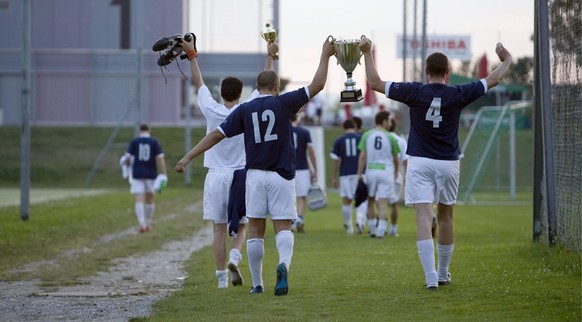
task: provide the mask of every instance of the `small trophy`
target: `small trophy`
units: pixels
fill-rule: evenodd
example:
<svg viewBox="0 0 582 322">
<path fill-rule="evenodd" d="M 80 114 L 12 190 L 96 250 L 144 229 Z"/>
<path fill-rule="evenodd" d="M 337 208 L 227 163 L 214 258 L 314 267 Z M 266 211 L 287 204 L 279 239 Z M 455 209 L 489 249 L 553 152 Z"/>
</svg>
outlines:
<svg viewBox="0 0 582 322">
<path fill-rule="evenodd" d="M 270 23 L 266 23 L 264 31 L 260 32 L 261 37 L 269 44 L 270 44 L 274 43 L 277 37 L 277 31 L 271 27 Z M 279 58 L 278 54 L 276 54 L 274 58 L 275 60 Z"/>
<path fill-rule="evenodd" d="M 359 40 L 355 39 L 351 39 L 347 40 L 335 40 L 335 54 L 337 61 L 343 68 L 347 75 L 347 79 L 344 83 L 345 87 L 340 96 L 340 102 L 357 102 L 363 99 L 362 90 L 355 87 L 356 83 L 352 78 L 353 71 L 360 62 L 360 60 L 362 53 L 359 47 Z"/>
</svg>

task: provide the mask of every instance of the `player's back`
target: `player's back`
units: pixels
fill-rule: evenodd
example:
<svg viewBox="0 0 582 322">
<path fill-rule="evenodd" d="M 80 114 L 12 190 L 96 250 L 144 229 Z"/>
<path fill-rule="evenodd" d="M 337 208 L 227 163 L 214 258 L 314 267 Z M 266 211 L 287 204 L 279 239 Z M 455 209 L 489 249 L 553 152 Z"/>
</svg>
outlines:
<svg viewBox="0 0 582 322">
<path fill-rule="evenodd" d="M 309 165 L 307 155 L 307 150 L 310 143 L 311 145 L 311 138 L 309 130 L 303 127 L 297 126 L 292 126 L 293 136 L 293 140 L 295 148 L 296 158 L 296 170 L 302 170 L 309 169 Z"/>
<path fill-rule="evenodd" d="M 157 175 L 157 167 L 155 157 L 162 153 L 162 151 L 158 141 L 151 137 L 141 136 L 132 140 L 129 146 L 127 152 L 133 156 L 133 163 L 132 176 L 136 179 L 155 179 Z"/>
<path fill-rule="evenodd" d="M 362 135 L 358 133 L 346 133 L 335 141 L 332 153 L 334 156 L 341 159 L 339 174 L 341 176 L 353 175 L 357 174 L 357 172 L 359 157 L 360 152 L 357 147 Z"/>
<path fill-rule="evenodd" d="M 378 129 L 372 129 L 366 132 L 365 132 L 359 145 L 360 149 L 366 152 L 366 157 L 367 163 L 366 165 L 367 171 L 373 171 L 377 170 L 382 171 L 389 171 L 394 168 L 393 159 L 393 154 L 397 151 L 393 151 L 393 147 L 398 144 L 393 137 L 387 131 Z"/>
</svg>

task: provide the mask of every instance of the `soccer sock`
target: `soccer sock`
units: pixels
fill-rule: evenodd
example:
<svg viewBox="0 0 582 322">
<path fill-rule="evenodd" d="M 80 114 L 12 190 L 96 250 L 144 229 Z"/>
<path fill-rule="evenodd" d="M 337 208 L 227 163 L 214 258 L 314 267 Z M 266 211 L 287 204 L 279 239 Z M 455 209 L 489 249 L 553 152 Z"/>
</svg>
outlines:
<svg viewBox="0 0 582 322">
<path fill-rule="evenodd" d="M 298 215 L 297 223 L 298 221 L 298 223 L 302 223 L 304 222 L 303 217 L 303 215 Z"/>
<path fill-rule="evenodd" d="M 353 225 L 352 224 L 352 210 L 351 205 L 343 205 L 342 208 L 342 214 L 344 219 L 344 223 L 349 226 Z"/>
<path fill-rule="evenodd" d="M 397 225 L 391 224 L 390 227 L 390 232 L 392 233 L 396 233 L 397 231 Z"/>
<path fill-rule="evenodd" d="M 144 211 L 144 204 L 142 203 L 135 203 L 135 210 L 136 216 L 138 220 L 140 226 L 145 226 Z"/>
<path fill-rule="evenodd" d="M 436 271 L 435 267 L 434 244 L 432 239 L 423 240 L 417 241 L 417 246 L 419 258 L 425 274 L 425 280 L 427 285 L 437 284 L 438 280 Z"/>
<path fill-rule="evenodd" d="M 152 224 L 153 220 L 153 214 L 155 209 L 155 205 L 153 204 L 146 204 L 145 207 L 145 221 L 146 225 L 150 226 Z"/>
<path fill-rule="evenodd" d="M 234 248 L 233 247 L 230 251 L 229 256 L 229 262 L 231 262 L 238 266 L 238 265 L 242 258 L 242 254 L 241 253 L 238 249 Z"/>
<path fill-rule="evenodd" d="M 368 225 L 369 231 L 371 235 L 375 235 L 376 233 L 376 219 L 368 219 Z"/>
<path fill-rule="evenodd" d="M 443 280 L 447 280 L 449 266 L 452 258 L 454 248 L 454 244 L 446 245 L 442 245 L 437 243 L 438 259 L 438 275 L 439 279 Z"/>
<path fill-rule="evenodd" d="M 216 270 L 215 272 L 218 282 L 218 287 L 221 288 L 228 288 L 228 277 L 227 270 Z"/>
<path fill-rule="evenodd" d="M 247 240 L 247 255 L 249 262 L 249 269 L 250 269 L 253 282 L 253 287 L 259 285 L 264 286 L 262 278 L 262 263 L 264 255 L 264 240 L 259 238 L 255 238 Z"/>
<path fill-rule="evenodd" d="M 377 235 L 379 236 L 383 236 L 386 234 L 387 224 L 387 220 L 383 219 L 379 219 L 381 220 L 378 220 Z"/>
<path fill-rule="evenodd" d="M 276 245 L 279 255 L 279 263 L 285 263 L 288 269 L 289 269 L 293 253 L 294 243 L 294 234 L 289 230 L 282 230 L 275 237 L 276 241 Z"/>
</svg>

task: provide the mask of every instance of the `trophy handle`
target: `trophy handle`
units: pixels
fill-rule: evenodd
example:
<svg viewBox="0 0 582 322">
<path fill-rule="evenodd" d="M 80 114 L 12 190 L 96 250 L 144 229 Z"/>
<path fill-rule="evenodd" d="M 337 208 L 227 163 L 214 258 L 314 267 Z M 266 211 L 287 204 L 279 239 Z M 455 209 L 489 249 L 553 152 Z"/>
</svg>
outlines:
<svg viewBox="0 0 582 322">
<path fill-rule="evenodd" d="M 327 41 L 330 42 L 336 41 L 335 40 L 335 38 L 331 35 L 330 35 L 327 37 Z"/>
<path fill-rule="evenodd" d="M 358 59 L 358 64 L 361 65 L 361 57 L 363 56 L 363 52 L 360 51 L 360 55 Z M 360 39 L 365 39 L 366 37 L 365 35 L 361 35 Z"/>
</svg>

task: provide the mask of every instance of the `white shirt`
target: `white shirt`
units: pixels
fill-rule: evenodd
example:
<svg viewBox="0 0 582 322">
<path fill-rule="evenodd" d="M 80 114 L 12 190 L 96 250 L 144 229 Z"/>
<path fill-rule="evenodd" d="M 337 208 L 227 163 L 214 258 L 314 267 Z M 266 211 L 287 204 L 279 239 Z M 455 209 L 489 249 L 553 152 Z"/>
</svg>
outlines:
<svg viewBox="0 0 582 322">
<path fill-rule="evenodd" d="M 204 153 L 204 166 L 209 169 L 220 170 L 235 170 L 244 168 L 246 161 L 244 138 L 242 134 L 230 138 L 226 138 Z M 238 104 L 229 109 L 226 106 L 215 101 L 210 91 L 206 85 L 202 85 L 198 92 L 198 99 L 200 108 L 207 121 L 207 134 L 215 130 L 226 118 L 233 111 L 239 106 Z M 255 89 L 248 100 L 249 101 L 253 99 L 259 94 Z"/>
</svg>

